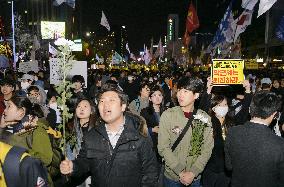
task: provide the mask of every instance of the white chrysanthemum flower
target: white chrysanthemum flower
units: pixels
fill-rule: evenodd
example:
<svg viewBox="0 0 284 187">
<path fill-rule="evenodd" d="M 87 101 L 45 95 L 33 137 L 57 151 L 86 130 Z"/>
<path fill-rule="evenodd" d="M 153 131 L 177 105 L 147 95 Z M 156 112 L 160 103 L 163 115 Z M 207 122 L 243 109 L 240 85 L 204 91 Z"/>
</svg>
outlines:
<svg viewBox="0 0 284 187">
<path fill-rule="evenodd" d="M 198 115 L 194 115 L 194 119 L 199 120 L 206 124 L 209 122 L 209 119 L 205 117 L 201 114 L 196 114 Z"/>
<path fill-rule="evenodd" d="M 73 42 L 73 41 L 65 39 L 66 38 L 58 38 L 54 43 L 55 45 L 60 46 L 66 45 L 71 46 L 76 44 Z"/>
</svg>

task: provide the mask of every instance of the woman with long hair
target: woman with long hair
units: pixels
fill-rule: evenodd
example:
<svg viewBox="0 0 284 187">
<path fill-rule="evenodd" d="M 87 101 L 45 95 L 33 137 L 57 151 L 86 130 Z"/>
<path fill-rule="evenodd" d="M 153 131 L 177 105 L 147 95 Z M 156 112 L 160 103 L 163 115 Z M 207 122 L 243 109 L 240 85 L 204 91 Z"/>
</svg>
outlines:
<svg viewBox="0 0 284 187">
<path fill-rule="evenodd" d="M 70 160 L 74 160 L 77 156 L 78 155 L 81 148 L 81 144 L 83 140 L 83 136 L 85 136 L 88 131 L 94 126 L 96 119 L 96 110 L 94 105 L 92 101 L 86 98 L 83 98 L 77 102 L 75 109 L 73 125 L 72 125 L 69 130 L 70 132 L 67 141 L 69 148 L 68 157 Z"/>
<path fill-rule="evenodd" d="M 203 183 L 203 187 L 229 187 L 230 179 L 229 175 L 225 169 L 225 162 L 224 143 L 228 130 L 233 125 L 233 121 L 229 114 L 228 116 L 229 106 L 228 100 L 225 96 L 219 95 L 215 95 L 211 100 L 209 111 L 209 115 L 211 116 L 212 125 L 213 129 L 214 145 L 211 156 L 204 170 L 203 175 L 202 181 Z"/>
<path fill-rule="evenodd" d="M 72 160 L 76 159 L 81 149 L 81 145 L 83 141 L 83 137 L 94 127 L 97 117 L 96 110 L 95 106 L 91 100 L 86 98 L 82 98 L 76 103 L 73 122 L 71 126 L 69 126 L 67 138 L 67 159 Z M 89 186 L 90 182 L 91 184 L 90 178 L 87 173 L 87 175 L 82 176 L 78 177 L 73 176 L 69 177 L 69 180 L 65 182 L 64 186 L 73 187 L 84 187 Z"/>
<path fill-rule="evenodd" d="M 142 108 L 141 115 L 146 121 L 148 129 L 148 131 L 152 138 L 154 150 L 156 151 L 157 158 L 160 163 L 161 163 L 161 158 L 158 153 L 157 150 L 158 137 L 159 127 L 160 117 L 162 113 L 163 113 L 165 109 L 164 104 L 164 96 L 163 89 L 158 85 L 154 85 L 149 89 L 151 90 L 149 96 L 149 106 L 143 109 Z"/>
</svg>

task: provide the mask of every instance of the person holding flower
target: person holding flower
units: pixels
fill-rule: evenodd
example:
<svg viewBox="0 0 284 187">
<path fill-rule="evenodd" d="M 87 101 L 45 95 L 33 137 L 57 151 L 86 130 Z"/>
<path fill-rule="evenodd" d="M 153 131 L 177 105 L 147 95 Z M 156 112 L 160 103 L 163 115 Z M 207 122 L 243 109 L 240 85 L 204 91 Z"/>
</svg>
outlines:
<svg viewBox="0 0 284 187">
<path fill-rule="evenodd" d="M 186 77 L 181 79 L 178 83 L 177 87 L 178 89 L 177 95 L 179 106 L 174 107 L 167 110 L 162 114 L 159 125 L 158 148 L 159 153 L 165 161 L 164 182 L 164 187 L 180 187 L 185 186 L 196 187 L 200 187 L 200 176 L 211 155 L 212 149 L 214 144 L 213 141 L 213 133 L 210 116 L 205 112 L 194 107 L 195 103 L 199 96 L 203 88 L 203 84 L 202 81 L 196 78 L 190 78 Z"/>
</svg>

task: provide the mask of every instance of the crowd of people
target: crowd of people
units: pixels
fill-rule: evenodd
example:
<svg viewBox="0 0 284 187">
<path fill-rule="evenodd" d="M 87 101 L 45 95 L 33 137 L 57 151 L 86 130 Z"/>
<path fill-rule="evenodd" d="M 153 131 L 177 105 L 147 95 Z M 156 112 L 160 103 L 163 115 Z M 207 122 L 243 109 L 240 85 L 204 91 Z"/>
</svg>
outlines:
<svg viewBox="0 0 284 187">
<path fill-rule="evenodd" d="M 88 73 L 88 81 L 81 75 L 72 76 L 72 96 L 67 102 L 68 109 L 73 115 L 65 127 L 66 146 L 62 150 L 62 108 L 58 99 L 59 95 L 53 85 L 49 84 L 48 73 L 43 71 L 23 74 L 11 71 L 0 75 L 1 81 L 0 112 L 1 117 L 0 130 L 0 187 L 60 186 L 131 187 L 145 186 L 172 187 L 277 187 L 284 186 L 284 81 L 284 72 L 272 70 L 245 72 L 246 78 L 241 85 L 216 85 L 212 83 L 210 72 L 195 72 L 191 69 L 178 69 L 170 72 L 125 71 L 121 70 L 109 71 L 96 70 Z"/>
</svg>

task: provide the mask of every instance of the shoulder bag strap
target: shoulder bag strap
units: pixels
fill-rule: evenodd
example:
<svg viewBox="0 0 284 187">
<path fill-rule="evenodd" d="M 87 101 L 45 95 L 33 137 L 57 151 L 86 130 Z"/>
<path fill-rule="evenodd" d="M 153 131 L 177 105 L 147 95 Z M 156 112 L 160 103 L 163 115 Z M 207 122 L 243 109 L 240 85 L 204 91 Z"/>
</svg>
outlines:
<svg viewBox="0 0 284 187">
<path fill-rule="evenodd" d="M 172 146 L 171 148 L 172 152 L 174 151 L 180 142 L 183 138 L 186 133 L 191 125 L 192 125 L 192 122 L 194 118 L 193 114 L 194 115 L 195 115 L 197 111 L 195 108 L 194 110 L 191 117 L 190 118 L 187 123 L 183 130 Z"/>
<path fill-rule="evenodd" d="M 19 187 L 21 186 L 20 173 L 20 164 L 22 155 L 26 152 L 26 149 L 19 147 L 14 146 L 11 149 L 7 154 L 5 160 L 3 164 L 3 170 L 5 179 L 7 186 L 12 187 Z"/>
</svg>

